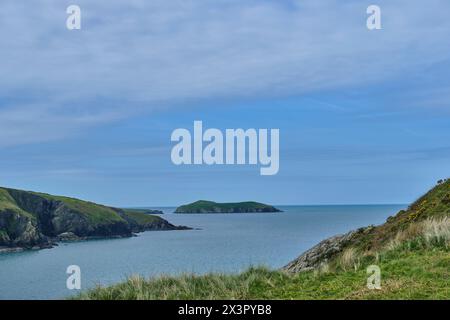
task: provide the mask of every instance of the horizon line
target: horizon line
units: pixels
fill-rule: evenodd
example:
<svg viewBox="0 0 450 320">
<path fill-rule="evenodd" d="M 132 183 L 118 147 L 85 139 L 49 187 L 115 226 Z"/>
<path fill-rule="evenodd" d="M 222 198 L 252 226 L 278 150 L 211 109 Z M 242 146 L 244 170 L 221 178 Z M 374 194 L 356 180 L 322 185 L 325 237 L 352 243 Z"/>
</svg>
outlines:
<svg viewBox="0 0 450 320">
<path fill-rule="evenodd" d="M 271 206 L 305 206 L 359 206 L 404 206 L 404 205 L 408 206 L 410 204 L 408 203 L 345 203 L 341 204 L 271 204 Z M 153 206 L 119 206 L 119 208 L 130 209 L 142 209 L 163 208 L 175 208 L 181 206 L 179 205 L 163 205 L 159 206 L 155 205 Z"/>
</svg>

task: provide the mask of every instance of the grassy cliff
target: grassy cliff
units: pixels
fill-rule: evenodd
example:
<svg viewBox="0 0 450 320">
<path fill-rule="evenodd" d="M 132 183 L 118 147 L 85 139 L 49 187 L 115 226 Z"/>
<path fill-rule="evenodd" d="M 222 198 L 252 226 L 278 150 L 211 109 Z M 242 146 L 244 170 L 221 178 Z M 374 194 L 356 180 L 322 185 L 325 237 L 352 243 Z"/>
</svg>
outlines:
<svg viewBox="0 0 450 320">
<path fill-rule="evenodd" d="M 181 206 L 176 209 L 175 213 L 241 213 L 264 212 L 279 212 L 281 211 L 272 206 L 261 203 L 255 202 L 249 202 L 227 203 L 218 203 L 211 201 L 200 200 L 186 205 Z"/>
<path fill-rule="evenodd" d="M 281 270 L 271 270 L 262 267 L 252 268 L 240 274 L 233 275 L 213 273 L 201 276 L 189 274 L 174 277 L 166 276 L 147 279 L 139 276 L 132 277 L 122 283 L 107 287 L 98 287 L 80 295 L 76 299 L 317 299 L 450 299 L 450 202 L 450 180 L 441 182 L 429 192 L 415 202 L 407 209 L 390 218 L 382 225 L 376 227 L 372 226 L 351 232 L 346 235 L 333 237 L 306 252 Z M 381 271 L 381 289 L 371 290 L 367 288 L 367 269 L 368 265 L 377 265 Z"/>
<path fill-rule="evenodd" d="M 35 192 L 4 188 L 0 188 L 0 247 L 20 247 L 24 248 L 37 247 L 49 247 L 52 242 L 60 240 L 70 240 L 85 239 L 97 237 L 125 237 L 130 236 L 134 233 L 149 230 L 171 230 L 180 229 L 157 216 L 149 215 L 139 211 L 110 207 L 78 199 Z"/>
</svg>

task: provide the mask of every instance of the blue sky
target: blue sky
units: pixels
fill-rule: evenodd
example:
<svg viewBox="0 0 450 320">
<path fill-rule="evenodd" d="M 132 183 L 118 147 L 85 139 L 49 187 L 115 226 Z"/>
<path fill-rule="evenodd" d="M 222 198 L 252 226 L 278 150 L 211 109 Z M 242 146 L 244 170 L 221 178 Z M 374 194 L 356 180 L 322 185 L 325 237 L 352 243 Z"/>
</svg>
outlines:
<svg viewBox="0 0 450 320">
<path fill-rule="evenodd" d="M 450 21 L 446 15 L 450 8 L 449 1 L 337 1 L 136 1 L 37 1 L 31 6 L 28 2 L 5 0 L 0 8 L 0 185 L 72 196 L 117 206 L 152 206 L 175 205 L 201 199 L 221 201 L 257 200 L 277 204 L 409 203 L 441 178 L 450 176 L 450 78 Z M 280 128 L 280 172 L 274 176 L 260 176 L 258 166 L 174 166 L 170 159 L 170 133 L 177 128 L 192 128 L 194 120 L 202 120 L 205 127 L 226 128 Z M 65 28 L 66 6 L 77 3 L 82 9 L 82 31 L 69 31 Z M 376 3 L 381 7 L 383 30 L 370 31 L 365 27 L 367 5 Z"/>
</svg>

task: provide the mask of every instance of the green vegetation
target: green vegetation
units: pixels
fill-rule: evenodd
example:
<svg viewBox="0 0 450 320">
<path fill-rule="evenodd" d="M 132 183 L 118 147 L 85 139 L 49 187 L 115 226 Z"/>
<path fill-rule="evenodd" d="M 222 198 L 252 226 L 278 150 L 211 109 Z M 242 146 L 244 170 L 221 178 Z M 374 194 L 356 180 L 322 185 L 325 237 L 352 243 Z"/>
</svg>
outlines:
<svg viewBox="0 0 450 320">
<path fill-rule="evenodd" d="M 224 203 L 218 203 L 210 201 L 201 200 L 185 205 L 181 206 L 176 209 L 175 213 L 236 213 L 259 212 L 281 212 L 272 206 L 261 203 L 255 202 Z"/>
<path fill-rule="evenodd" d="M 162 218 L 148 214 L 143 213 L 138 211 L 126 209 L 124 209 L 125 214 L 130 218 L 133 219 L 136 223 L 141 224 L 145 224 L 163 220 Z"/>
<path fill-rule="evenodd" d="M 23 215 L 30 218 L 34 218 L 35 217 L 31 214 L 23 210 L 19 207 L 15 201 L 11 196 L 6 189 L 0 188 L 0 214 L 3 212 L 7 211 L 11 211 L 17 214 L 22 215 Z"/>
<path fill-rule="evenodd" d="M 178 276 L 163 276 L 147 279 L 139 276 L 135 276 L 122 283 L 108 287 L 98 287 L 79 295 L 76 299 L 256 299 L 450 299 L 450 180 L 440 181 L 438 185 L 414 203 L 406 210 L 401 211 L 394 217 L 390 217 L 382 226 L 362 228 L 353 234 L 348 242 L 339 250 L 330 255 L 325 256 L 320 266 L 310 271 L 291 273 L 284 270 L 272 270 L 262 267 L 251 268 L 240 274 L 232 275 L 211 273 L 204 275 L 185 274 Z M 367 267 L 374 264 L 381 268 L 381 290 L 371 290 L 367 288 Z"/>
<path fill-rule="evenodd" d="M 321 270 L 291 274 L 281 271 L 270 270 L 264 267 L 252 268 L 238 275 L 212 274 L 197 276 L 192 274 L 175 277 L 164 276 L 155 278 L 147 279 L 137 276 L 129 278 L 126 282 L 109 287 L 98 287 L 80 295 L 75 299 L 98 299 L 102 300 L 123 299 L 131 300 L 152 299 L 450 299 L 450 287 L 448 281 L 450 274 L 450 253 L 449 246 L 425 241 L 421 237 L 393 249 L 388 250 L 375 257 L 367 257 L 359 264 L 347 270 Z M 367 278 L 366 267 L 375 262 L 381 269 L 382 282 L 380 290 L 369 290 L 366 285 Z"/>
<path fill-rule="evenodd" d="M 46 199 L 52 201 L 57 201 L 61 202 L 71 210 L 78 212 L 88 219 L 88 223 L 95 225 L 111 223 L 123 221 L 122 217 L 112 208 L 101 205 L 94 203 L 73 198 L 61 196 L 56 196 L 43 193 L 39 193 L 33 192 L 33 193 Z"/>
<path fill-rule="evenodd" d="M 9 209 L 19 209 L 16 204 L 14 200 L 10 195 L 5 189 L 0 189 L 0 210 Z"/>
<path fill-rule="evenodd" d="M 130 212 L 134 212 L 141 213 L 149 215 L 154 214 L 164 214 L 164 212 L 160 210 L 149 209 L 131 208 L 124 208 L 123 210 L 129 213 Z"/>
</svg>

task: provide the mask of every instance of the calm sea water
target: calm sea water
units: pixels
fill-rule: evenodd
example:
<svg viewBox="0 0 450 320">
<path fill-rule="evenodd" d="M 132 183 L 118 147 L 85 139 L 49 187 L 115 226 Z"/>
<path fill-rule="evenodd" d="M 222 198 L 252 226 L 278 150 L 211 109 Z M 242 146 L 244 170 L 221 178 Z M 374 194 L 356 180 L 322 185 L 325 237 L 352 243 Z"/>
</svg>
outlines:
<svg viewBox="0 0 450 320">
<path fill-rule="evenodd" d="M 205 273 L 210 271 L 229 272 L 239 272 L 252 265 L 264 265 L 274 268 L 281 267 L 324 238 L 370 224 L 379 224 L 405 206 L 399 205 L 358 205 L 356 206 L 280 206 L 284 213 L 245 214 L 177 215 L 171 213 L 175 208 L 158 208 L 165 212 L 164 218 L 177 225 L 187 225 L 201 230 L 144 232 L 137 237 L 124 239 L 102 240 L 63 244 L 51 249 L 10 254 L 0 254 L 0 299 L 54 299 L 68 297 L 76 292 L 66 289 L 66 268 L 70 265 L 80 265 L 83 290 L 98 284 L 106 285 L 118 282 L 133 274 L 148 276 L 162 274 L 177 274 L 185 272 Z"/>
</svg>

